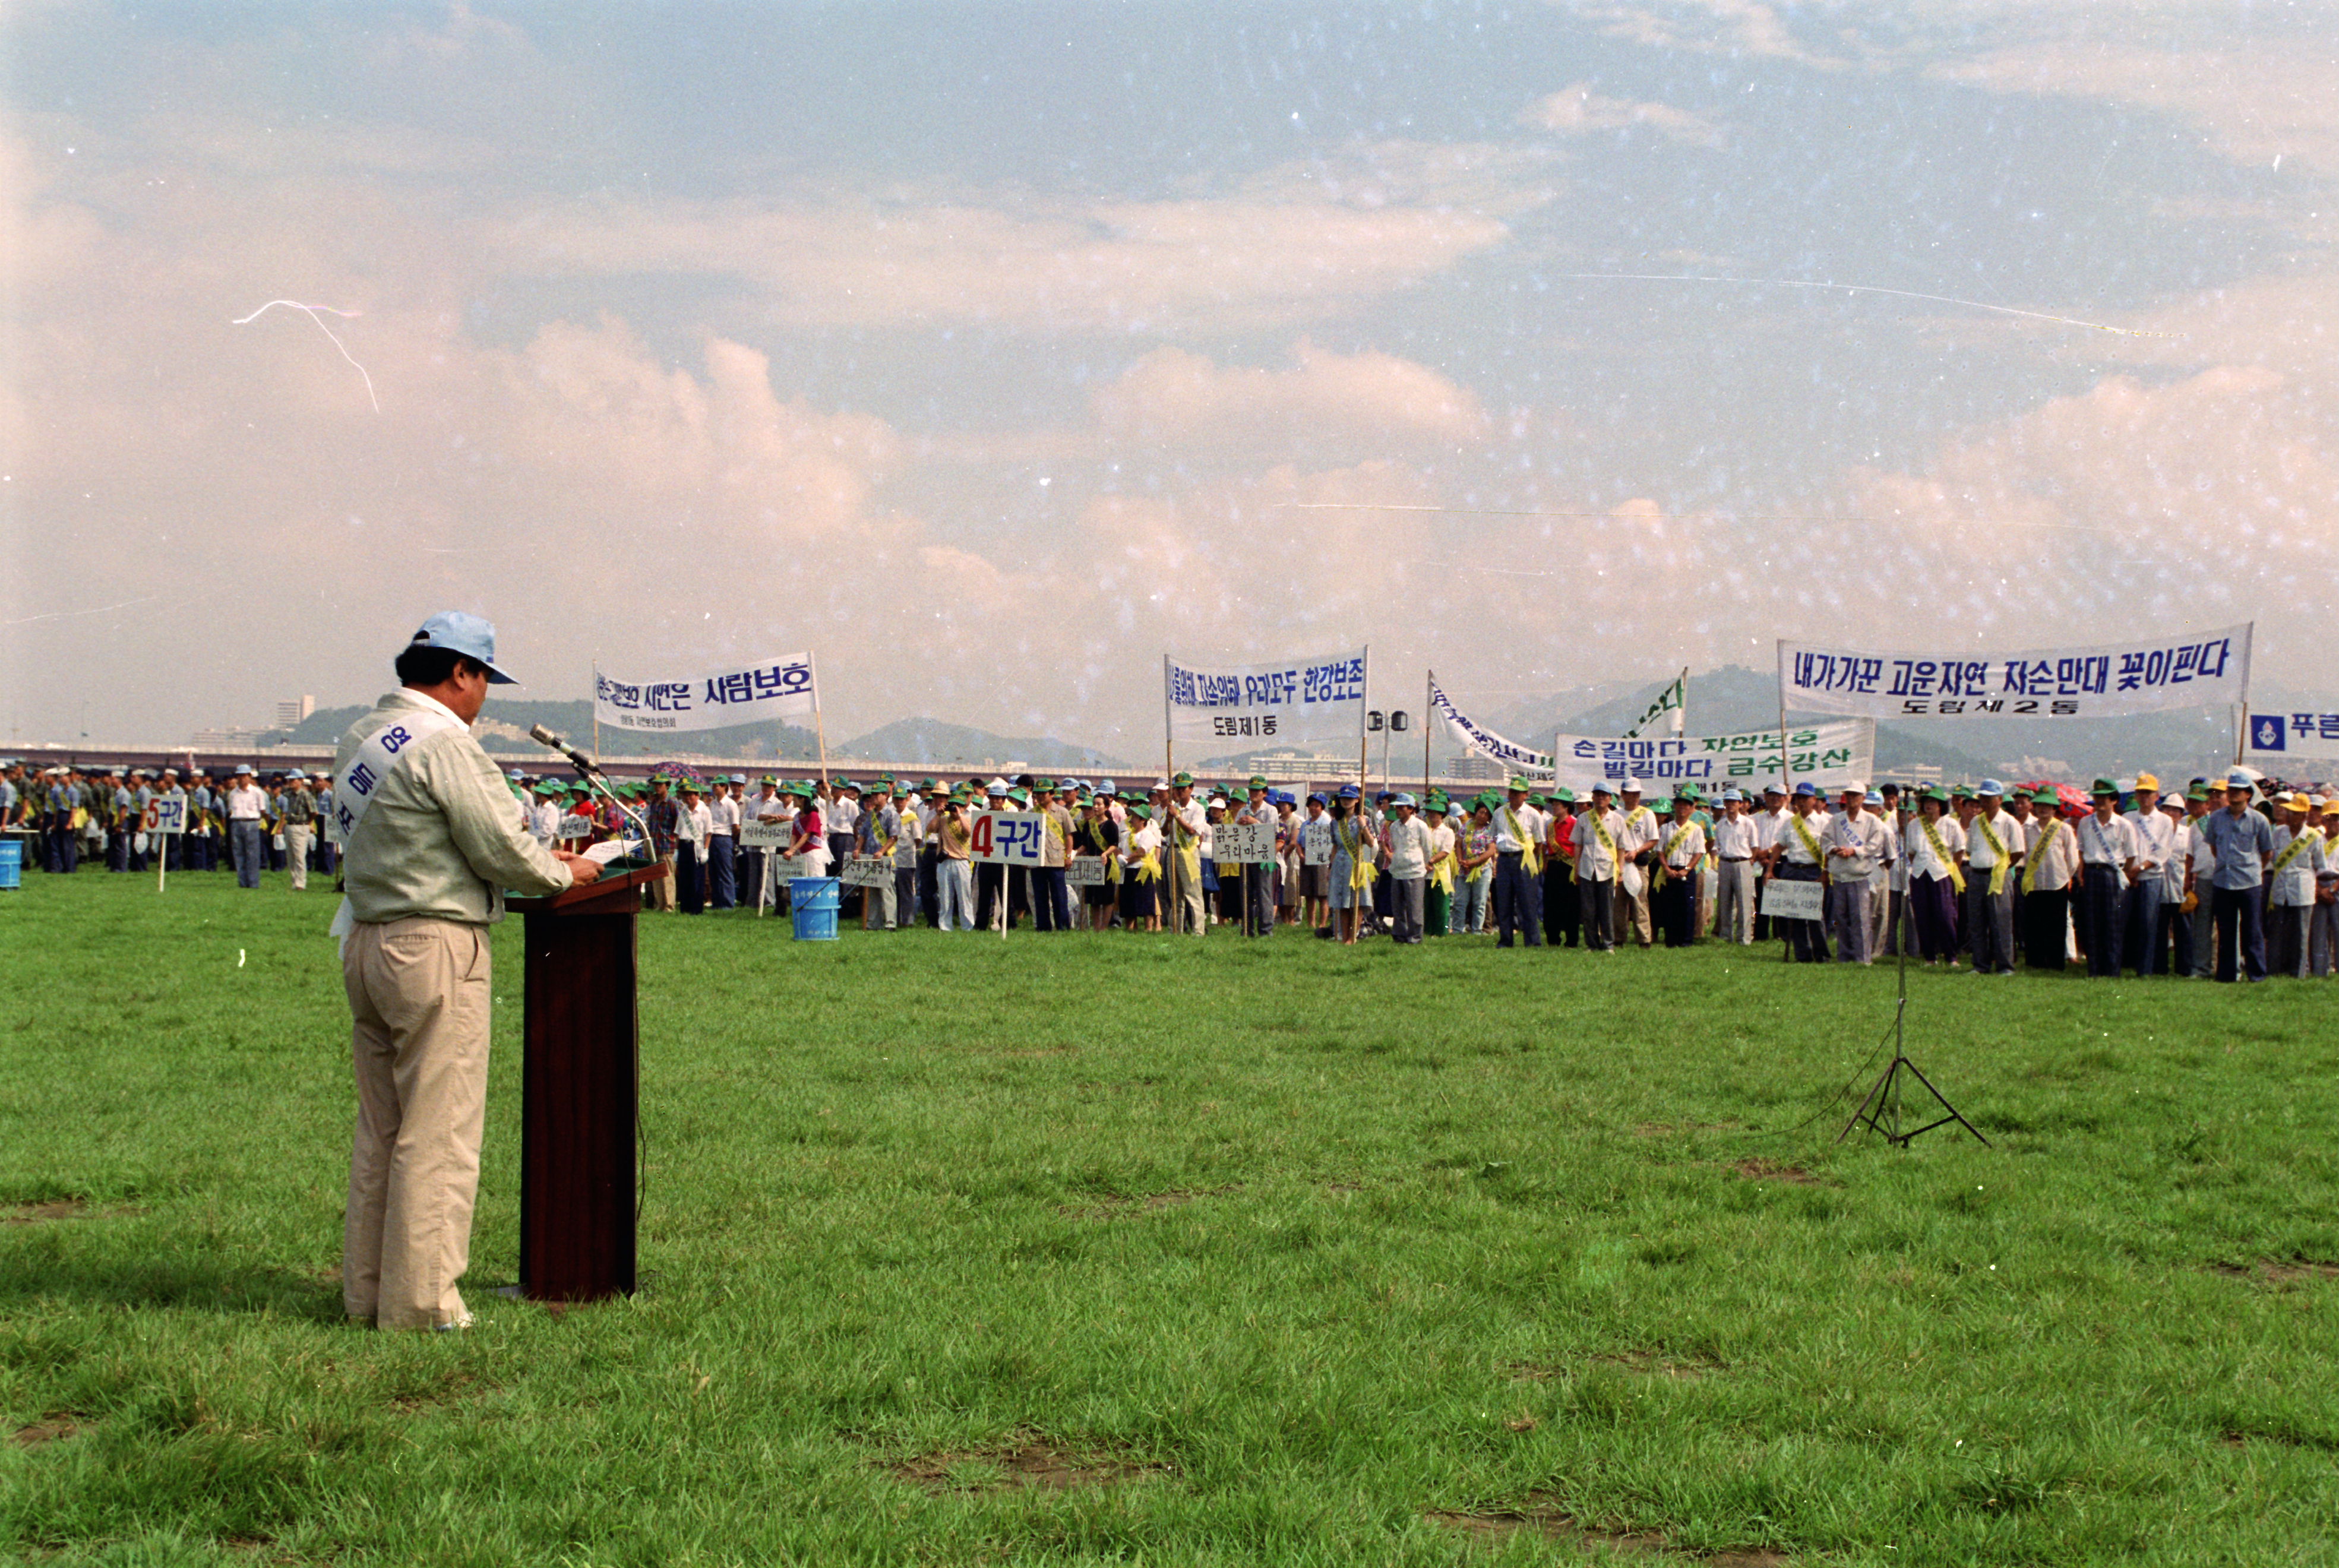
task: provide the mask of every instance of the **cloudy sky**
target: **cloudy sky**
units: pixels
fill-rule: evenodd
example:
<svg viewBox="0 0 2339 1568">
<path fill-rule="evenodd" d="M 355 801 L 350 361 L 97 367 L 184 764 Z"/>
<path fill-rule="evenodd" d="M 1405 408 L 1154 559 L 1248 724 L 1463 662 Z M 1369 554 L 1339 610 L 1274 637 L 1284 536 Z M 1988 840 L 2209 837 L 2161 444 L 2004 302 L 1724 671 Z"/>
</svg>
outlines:
<svg viewBox="0 0 2339 1568">
<path fill-rule="evenodd" d="M 491 616 L 531 696 L 584 696 L 590 672 L 814 648 L 833 737 L 919 712 L 1142 754 L 1159 731 L 1160 655 L 1264 659 L 1369 643 L 1387 705 L 1405 705 L 1428 664 L 1466 703 L 1769 656 L 1774 636 L 1832 634 L 1884 646 L 2077 643 L 2257 617 L 2261 672 L 2315 690 L 2339 592 L 2339 408 L 2334 402 L 2339 13 L 2324 5 L 1968 0 L 1791 5 L 1727 0 L 1292 5 L 114 5 L 26 2 L 5 9 L 0 397 L 0 717 L 13 738 L 180 738 L 197 723 L 262 722 L 278 695 L 360 701 L 423 615 L 453 606 Z"/>
</svg>

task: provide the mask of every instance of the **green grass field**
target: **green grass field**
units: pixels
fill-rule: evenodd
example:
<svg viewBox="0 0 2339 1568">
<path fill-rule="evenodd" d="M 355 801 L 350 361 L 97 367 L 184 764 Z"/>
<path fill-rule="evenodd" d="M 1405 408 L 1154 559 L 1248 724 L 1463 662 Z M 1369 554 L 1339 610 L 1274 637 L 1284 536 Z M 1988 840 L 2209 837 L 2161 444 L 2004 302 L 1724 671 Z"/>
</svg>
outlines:
<svg viewBox="0 0 2339 1568">
<path fill-rule="evenodd" d="M 328 893 L 94 875 L 0 896 L 0 1555 L 106 1563 L 1561 1563 L 1614 1553 L 1724 1563 L 2324 1563 L 2339 1556 L 2339 1205 L 2332 987 L 1911 975 L 1910 1050 L 1996 1146 L 1936 1131 L 1906 1150 L 1832 1139 L 1849 1107 L 1828 1105 L 1890 1023 L 1892 971 L 1783 967 L 1774 949 L 1589 955 L 1238 938 L 874 936 L 792 945 L 784 922 L 645 917 L 643 1100 L 648 1149 L 641 1297 L 558 1314 L 489 1293 L 516 1272 L 519 943 L 501 935 L 498 1052 L 466 1336 L 375 1335 L 341 1323 L 337 1258 L 352 1095 Z"/>
</svg>

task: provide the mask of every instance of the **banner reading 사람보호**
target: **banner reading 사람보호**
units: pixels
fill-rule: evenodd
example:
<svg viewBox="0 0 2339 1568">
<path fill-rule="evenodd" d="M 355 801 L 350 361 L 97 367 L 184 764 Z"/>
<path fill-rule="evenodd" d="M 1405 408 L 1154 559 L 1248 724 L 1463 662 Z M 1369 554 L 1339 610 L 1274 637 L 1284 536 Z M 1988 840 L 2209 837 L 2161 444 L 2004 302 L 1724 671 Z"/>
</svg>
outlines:
<svg viewBox="0 0 2339 1568">
<path fill-rule="evenodd" d="M 1879 718 L 2114 717 L 2196 706 L 2241 704 L 2246 695 L 2254 622 L 2218 630 L 2109 645 L 1979 654 L 1959 651 L 1881 652 L 1785 641 L 1779 643 L 1779 678 L 1786 707 Z"/>
<path fill-rule="evenodd" d="M 818 705 L 814 657 L 808 652 L 745 663 L 736 666 L 700 675 L 666 675 L 657 679 L 619 679 L 595 669 L 595 708 L 597 722 L 617 729 L 674 733 L 726 727 L 814 713 Z"/>
<path fill-rule="evenodd" d="M 1165 659 L 1166 701 L 1172 745 L 1239 743 L 1272 742 L 1354 740 L 1363 734 L 1367 680 L 1367 652 L 1297 658 L 1275 664 L 1209 668 L 1185 664 L 1172 656 Z"/>
</svg>

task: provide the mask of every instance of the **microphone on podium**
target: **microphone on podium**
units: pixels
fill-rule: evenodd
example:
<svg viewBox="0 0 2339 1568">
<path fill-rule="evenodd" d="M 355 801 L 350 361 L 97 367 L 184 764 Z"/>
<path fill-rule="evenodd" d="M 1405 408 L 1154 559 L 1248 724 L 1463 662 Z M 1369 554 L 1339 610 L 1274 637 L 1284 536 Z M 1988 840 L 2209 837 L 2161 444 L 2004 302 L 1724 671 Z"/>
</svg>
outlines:
<svg viewBox="0 0 2339 1568">
<path fill-rule="evenodd" d="M 589 759 L 539 722 L 530 727 L 528 734 L 533 740 L 561 754 L 575 767 L 581 776 L 593 777 L 602 771 Z"/>
</svg>

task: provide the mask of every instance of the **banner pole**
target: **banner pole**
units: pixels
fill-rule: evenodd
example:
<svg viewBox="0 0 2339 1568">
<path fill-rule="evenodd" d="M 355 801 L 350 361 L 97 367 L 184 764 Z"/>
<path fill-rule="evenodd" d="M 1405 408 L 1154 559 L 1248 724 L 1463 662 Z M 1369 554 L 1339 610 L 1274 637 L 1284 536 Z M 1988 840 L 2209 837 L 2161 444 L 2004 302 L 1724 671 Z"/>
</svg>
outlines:
<svg viewBox="0 0 2339 1568">
<path fill-rule="evenodd" d="M 1432 748 L 1431 735 L 1436 717 L 1432 695 L 1434 691 L 1434 670 L 1426 670 L 1425 684 L 1425 705 L 1423 713 L 1424 758 L 1422 780 L 1422 798 L 1426 802 L 1430 791 L 1431 752 Z"/>
<path fill-rule="evenodd" d="M 1784 640 L 1777 641 L 1777 682 L 1782 792 L 1791 799 L 1791 782 L 1787 735 L 1783 661 Z"/>
<path fill-rule="evenodd" d="M 1369 794 L 1368 753 L 1368 735 L 1367 728 L 1367 715 L 1369 706 L 1369 644 L 1364 648 L 1365 679 L 1359 711 L 1359 747 L 1358 786 L 1361 799 Z"/>
<path fill-rule="evenodd" d="M 2235 763 L 2237 767 L 2244 763 L 2245 753 L 2245 745 L 2249 723 L 2250 708 L 2245 697 L 2238 707 L 2238 721 L 2235 735 Z"/>
<path fill-rule="evenodd" d="M 1179 857 L 1177 837 L 1178 820 L 1173 803 L 1167 803 L 1170 822 L 1165 823 L 1164 843 L 1169 851 L 1166 890 L 1169 894 L 1171 914 L 1166 928 L 1172 935 L 1176 935 L 1183 913 L 1178 876 Z M 1165 764 L 1163 774 L 1165 784 L 1174 777 L 1174 738 L 1171 706 L 1171 659 L 1165 652 L 1163 658 L 1163 685 Z"/>
</svg>

